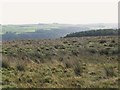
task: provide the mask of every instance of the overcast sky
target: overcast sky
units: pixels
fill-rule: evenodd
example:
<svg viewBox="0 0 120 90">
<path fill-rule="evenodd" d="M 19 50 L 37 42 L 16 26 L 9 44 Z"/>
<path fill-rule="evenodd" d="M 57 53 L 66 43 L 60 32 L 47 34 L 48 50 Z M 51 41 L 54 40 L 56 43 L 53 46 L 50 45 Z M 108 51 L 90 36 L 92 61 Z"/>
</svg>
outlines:
<svg viewBox="0 0 120 90">
<path fill-rule="evenodd" d="M 76 24 L 80 24 L 97 23 L 117 23 L 118 19 L 118 3 L 114 2 L 115 3 L 111 2 L 18 2 L 13 2 L 7 3 L 9 2 L 4 2 L 2 5 L 2 22 L 0 22 L 0 23 L 5 24 L 18 24 L 43 23 L 61 23 Z"/>
</svg>

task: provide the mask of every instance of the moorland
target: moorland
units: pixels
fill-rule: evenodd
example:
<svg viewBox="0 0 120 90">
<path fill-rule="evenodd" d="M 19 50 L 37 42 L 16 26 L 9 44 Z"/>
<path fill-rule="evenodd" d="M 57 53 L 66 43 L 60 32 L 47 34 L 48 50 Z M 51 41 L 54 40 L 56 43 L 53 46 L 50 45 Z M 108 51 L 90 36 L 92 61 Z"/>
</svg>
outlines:
<svg viewBox="0 0 120 90">
<path fill-rule="evenodd" d="M 23 40 L 13 40 L 3 41 L 2 44 L 2 68 L 0 68 L 0 72 L 2 73 L 2 87 L 5 88 L 58 88 L 118 88 L 119 75 L 118 70 L 118 56 L 119 52 L 118 47 L 118 39 L 117 35 L 97 36 L 73 37 L 69 37 L 69 35 L 67 35 L 68 37 L 59 38 L 55 39 L 39 39 L 33 40 L 29 39 Z"/>
</svg>

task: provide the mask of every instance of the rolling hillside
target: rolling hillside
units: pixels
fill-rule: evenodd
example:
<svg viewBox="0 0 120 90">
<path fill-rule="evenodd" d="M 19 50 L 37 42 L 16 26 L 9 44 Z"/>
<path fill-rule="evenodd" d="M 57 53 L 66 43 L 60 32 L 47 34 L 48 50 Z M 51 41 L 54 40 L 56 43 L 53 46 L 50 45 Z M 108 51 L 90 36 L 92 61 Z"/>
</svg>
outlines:
<svg viewBox="0 0 120 90">
<path fill-rule="evenodd" d="M 3 88 L 56 88 L 118 88 L 118 80 L 119 82 L 118 74 L 119 76 L 118 69 L 118 53 L 119 55 L 118 46 L 118 41 L 117 36 L 100 36 L 96 37 L 81 37 L 53 39 L 33 40 L 21 40 L 3 41 L 2 54 L 3 58 L 1 71 L 2 75 L 2 84 Z"/>
</svg>

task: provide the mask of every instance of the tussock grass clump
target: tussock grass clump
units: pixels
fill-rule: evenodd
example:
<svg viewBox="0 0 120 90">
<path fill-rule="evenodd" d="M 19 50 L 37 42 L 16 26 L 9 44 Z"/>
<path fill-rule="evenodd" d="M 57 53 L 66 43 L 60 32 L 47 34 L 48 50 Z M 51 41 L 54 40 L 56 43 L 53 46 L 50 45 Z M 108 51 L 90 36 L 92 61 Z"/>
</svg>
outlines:
<svg viewBox="0 0 120 90">
<path fill-rule="evenodd" d="M 104 67 L 105 72 L 107 77 L 111 77 L 116 76 L 115 72 L 113 67 L 109 66 L 111 67 Z"/>
<path fill-rule="evenodd" d="M 74 72 L 76 76 L 80 76 L 83 70 L 82 71 L 82 66 L 79 62 L 79 60 L 75 59 L 71 59 L 69 58 L 63 61 L 64 65 L 65 63 L 66 68 L 73 68 Z"/>
<path fill-rule="evenodd" d="M 80 76 L 81 75 L 83 71 L 82 68 L 82 64 L 80 64 L 78 60 L 75 60 L 73 66 L 74 64 L 73 68 L 76 76 Z"/>
<path fill-rule="evenodd" d="M 68 60 L 64 60 L 63 63 L 65 64 L 66 68 L 71 68 L 72 66 L 72 62 L 71 61 L 67 59 Z"/>
<path fill-rule="evenodd" d="M 74 67 L 74 71 L 77 76 L 80 76 L 82 73 L 82 69 L 79 63 L 77 63 Z"/>
</svg>

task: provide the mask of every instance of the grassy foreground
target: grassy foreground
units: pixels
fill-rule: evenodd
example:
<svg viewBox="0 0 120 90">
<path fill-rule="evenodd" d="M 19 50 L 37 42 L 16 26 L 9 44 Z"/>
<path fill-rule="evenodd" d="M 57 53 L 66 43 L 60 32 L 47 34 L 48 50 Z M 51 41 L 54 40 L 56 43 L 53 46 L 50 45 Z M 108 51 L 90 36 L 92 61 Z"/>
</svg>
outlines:
<svg viewBox="0 0 120 90">
<path fill-rule="evenodd" d="M 118 48 L 118 41 L 117 36 L 103 36 L 101 37 L 91 37 L 69 38 L 63 38 L 51 40 L 50 39 L 38 40 L 24 40 L 8 41 L 4 41 L 3 44 L 2 51 L 3 59 L 2 64 L 2 68 L 0 68 L 0 72 L 2 72 L 2 87 L 5 88 L 9 87 L 12 88 L 65 88 L 70 88 L 74 87 L 79 88 L 118 88 L 119 75 L 118 74 L 118 57 L 117 57 L 119 53 Z"/>
</svg>

